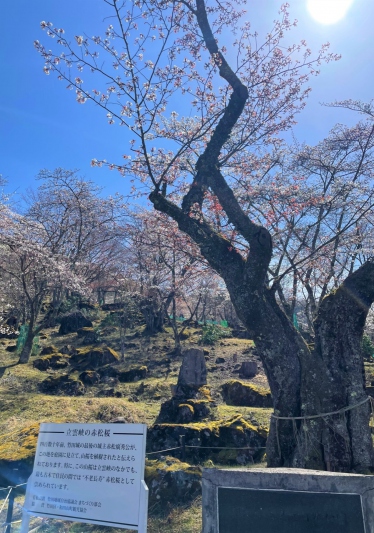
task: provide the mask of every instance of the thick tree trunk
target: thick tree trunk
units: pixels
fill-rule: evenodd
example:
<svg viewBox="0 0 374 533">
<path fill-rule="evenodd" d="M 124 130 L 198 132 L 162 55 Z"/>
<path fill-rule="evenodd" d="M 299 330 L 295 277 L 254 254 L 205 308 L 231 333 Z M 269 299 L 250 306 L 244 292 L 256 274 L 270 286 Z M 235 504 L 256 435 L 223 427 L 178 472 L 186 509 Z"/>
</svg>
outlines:
<svg viewBox="0 0 374 533">
<path fill-rule="evenodd" d="M 161 303 L 153 298 L 144 298 L 140 303 L 140 310 L 142 314 L 146 324 L 146 334 L 153 335 L 159 332 L 163 332 L 165 313 Z"/>
<path fill-rule="evenodd" d="M 295 466 L 310 466 L 311 449 L 319 447 L 319 456 L 322 461 L 322 466 L 333 471 L 366 471 L 373 466 L 373 448 L 369 425 L 370 407 L 365 389 L 361 343 L 367 313 L 374 299 L 374 264 L 367 263 L 350 275 L 338 289 L 324 298 L 320 306 L 315 323 L 316 338 L 314 352 L 308 362 L 304 363 L 305 373 L 301 402 L 308 405 L 308 414 L 325 413 L 341 410 L 341 413 L 301 423 L 300 433 L 302 437 L 295 458 Z"/>
<path fill-rule="evenodd" d="M 367 313 L 374 298 L 374 264 L 368 263 L 346 279 L 339 289 L 326 297 L 321 304 L 315 325 L 316 333 L 315 350 L 311 352 L 286 317 L 282 316 L 277 304 L 269 295 L 263 299 L 242 307 L 242 295 L 227 284 L 238 313 L 252 335 L 262 359 L 274 400 L 274 414 L 280 418 L 272 417 L 267 449 L 268 466 L 289 466 L 337 471 L 368 472 L 373 466 L 373 449 L 369 425 L 370 405 L 365 390 L 361 341 Z M 267 315 L 267 328 L 261 318 L 261 314 Z M 252 307 L 257 307 L 257 315 L 253 314 Z M 266 302 L 271 304 L 268 308 Z"/>
</svg>

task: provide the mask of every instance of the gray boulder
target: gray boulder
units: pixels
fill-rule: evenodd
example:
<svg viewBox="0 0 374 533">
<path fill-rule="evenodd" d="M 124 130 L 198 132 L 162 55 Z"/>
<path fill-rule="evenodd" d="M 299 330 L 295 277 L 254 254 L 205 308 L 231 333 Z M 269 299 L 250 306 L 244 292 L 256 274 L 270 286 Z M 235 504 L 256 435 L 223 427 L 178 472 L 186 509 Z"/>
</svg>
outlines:
<svg viewBox="0 0 374 533">
<path fill-rule="evenodd" d="M 93 326 L 92 322 L 88 319 L 79 311 L 66 315 L 62 317 L 59 332 L 60 335 L 64 335 L 75 332 L 82 328 L 89 327 Z"/>
</svg>

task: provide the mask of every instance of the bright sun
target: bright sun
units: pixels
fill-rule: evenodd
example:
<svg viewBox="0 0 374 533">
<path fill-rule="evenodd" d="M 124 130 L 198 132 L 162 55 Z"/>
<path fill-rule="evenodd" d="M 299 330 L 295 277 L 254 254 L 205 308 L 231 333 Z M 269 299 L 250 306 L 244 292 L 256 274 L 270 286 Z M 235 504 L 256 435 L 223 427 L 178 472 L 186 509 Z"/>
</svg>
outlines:
<svg viewBox="0 0 374 533">
<path fill-rule="evenodd" d="M 312 17 L 318 22 L 324 24 L 333 24 L 337 22 L 343 18 L 352 4 L 354 0 L 308 0 L 307 5 L 309 11 Z"/>
</svg>

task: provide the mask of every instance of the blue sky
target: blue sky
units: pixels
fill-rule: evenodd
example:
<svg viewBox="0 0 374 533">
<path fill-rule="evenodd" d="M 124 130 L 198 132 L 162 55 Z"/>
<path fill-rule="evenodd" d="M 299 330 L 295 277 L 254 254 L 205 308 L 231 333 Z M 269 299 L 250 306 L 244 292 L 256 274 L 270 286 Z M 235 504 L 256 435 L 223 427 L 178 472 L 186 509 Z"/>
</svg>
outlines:
<svg viewBox="0 0 374 533">
<path fill-rule="evenodd" d="M 0 60 L 2 77 L 0 87 L 0 133 L 1 137 L 0 152 L 1 159 L 0 172 L 9 182 L 7 191 L 22 193 L 29 187 L 36 187 L 35 177 L 41 168 L 53 169 L 57 167 L 80 169 L 82 175 L 104 187 L 104 194 L 128 193 L 126 180 L 104 168 L 90 168 L 90 161 L 94 158 L 118 162 L 128 146 L 127 132 L 122 128 L 108 125 L 104 113 L 90 104 L 77 105 L 73 94 L 65 90 L 65 84 L 57 81 L 56 76 L 43 74 L 43 61 L 33 47 L 33 40 L 47 41 L 40 27 L 40 21 L 45 20 L 65 29 L 71 37 L 85 33 L 89 35 L 102 34 L 108 23 L 103 20 L 107 13 L 107 7 L 103 0 L 13 0 L 2 5 Z M 290 40 L 306 39 L 311 49 L 317 51 L 318 45 L 329 40 L 332 51 L 343 55 L 339 62 L 323 66 L 321 75 L 311 81 L 313 89 L 306 110 L 298 117 L 299 123 L 294 130 L 298 140 L 314 143 L 323 138 L 336 122 L 353 123 L 358 119 L 351 112 L 322 108 L 318 103 L 350 98 L 368 101 L 374 97 L 374 33 L 372 28 L 374 21 L 374 0 L 354 0 L 346 18 L 333 25 L 323 25 L 313 21 L 306 8 L 306 0 L 290 0 L 292 18 L 298 19 L 299 23 Z M 248 0 L 248 17 L 252 22 L 252 28 L 262 33 L 270 29 L 282 2 L 275 0 Z M 46 41 L 49 46 L 56 44 Z"/>
</svg>

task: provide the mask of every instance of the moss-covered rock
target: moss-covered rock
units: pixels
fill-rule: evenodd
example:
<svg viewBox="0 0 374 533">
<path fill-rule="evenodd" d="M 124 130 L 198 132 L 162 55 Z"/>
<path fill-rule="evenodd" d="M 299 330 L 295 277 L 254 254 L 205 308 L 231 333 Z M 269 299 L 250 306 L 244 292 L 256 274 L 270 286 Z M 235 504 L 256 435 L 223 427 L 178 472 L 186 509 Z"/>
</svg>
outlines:
<svg viewBox="0 0 374 533">
<path fill-rule="evenodd" d="M 45 356 L 43 355 L 48 355 L 59 352 L 58 351 L 58 349 L 56 346 L 52 345 L 48 346 L 46 346 L 41 350 L 40 355 Z"/>
<path fill-rule="evenodd" d="M 163 507 L 179 505 L 184 505 L 197 497 L 201 492 L 201 482 L 202 472 L 200 467 L 192 466 L 173 457 L 167 457 L 164 459 L 146 460 L 145 473 L 145 480 L 149 490 L 149 497 L 150 505 L 158 504 Z"/>
<path fill-rule="evenodd" d="M 264 454 L 268 432 L 267 428 L 253 425 L 240 415 L 236 415 L 226 420 L 199 423 L 177 424 L 156 424 L 148 430 L 147 444 L 149 451 L 172 448 L 180 446 L 180 435 L 184 433 L 187 450 L 187 458 L 202 460 L 209 458 L 216 462 L 239 464 L 251 463 L 259 458 Z M 223 452 L 230 451 L 229 458 Z"/>
<path fill-rule="evenodd" d="M 50 355 L 46 355 L 42 357 L 38 358 L 33 361 L 33 366 L 37 369 L 43 371 L 50 369 L 56 369 L 54 370 L 65 368 L 69 365 L 69 357 L 65 355 L 57 353 L 51 353 Z"/>
<path fill-rule="evenodd" d="M 201 420 L 214 418 L 215 412 L 215 405 L 210 394 L 210 389 L 208 386 L 204 386 L 199 389 L 185 388 L 186 395 L 181 395 L 179 394 L 166 401 L 161 404 L 160 412 L 156 422 L 163 423 L 179 423 L 196 422 Z"/>
<path fill-rule="evenodd" d="M 80 380 L 73 379 L 67 375 L 63 375 L 58 377 L 52 376 L 48 377 L 47 379 L 40 383 L 39 387 L 41 391 L 46 394 L 56 395 L 75 396 L 82 396 L 85 392 L 85 388 L 83 384 Z"/>
<path fill-rule="evenodd" d="M 270 390 L 250 383 L 244 383 L 236 380 L 232 380 L 222 384 L 222 395 L 225 402 L 229 405 L 239 406 L 260 407 L 264 408 L 273 406 Z"/>
<path fill-rule="evenodd" d="M 142 379 L 146 378 L 148 370 L 146 366 L 137 366 L 139 367 L 134 367 L 126 371 L 119 371 L 117 375 L 119 381 L 124 383 L 138 381 Z"/>
<path fill-rule="evenodd" d="M 193 421 L 194 417 L 194 407 L 189 404 L 186 403 L 182 403 L 178 405 L 177 422 L 180 423 L 188 423 Z"/>
<path fill-rule="evenodd" d="M 32 471 L 39 430 L 39 424 L 35 423 L 28 426 L 10 433 L 2 434 L 0 448 L 0 482 L 2 486 L 13 485 L 27 481 Z"/>
<path fill-rule="evenodd" d="M 83 372 L 79 375 L 79 379 L 86 385 L 93 385 L 99 383 L 100 379 L 100 376 L 96 371 L 92 370 L 88 370 Z"/>
<path fill-rule="evenodd" d="M 59 330 L 59 335 L 65 335 L 70 333 L 77 332 L 80 328 L 87 327 L 92 327 L 92 321 L 87 319 L 80 311 L 76 311 L 78 312 L 71 313 L 62 317 Z"/>
<path fill-rule="evenodd" d="M 71 362 L 76 368 L 87 369 L 95 369 L 105 365 L 118 363 L 120 359 L 118 354 L 115 350 L 104 345 L 105 346 L 96 347 L 88 346 L 88 347 L 79 349 L 76 354 L 71 357 Z"/>
<path fill-rule="evenodd" d="M 100 342 L 100 336 L 99 332 L 92 327 L 83 327 L 85 328 L 80 328 L 77 332 L 77 336 L 81 338 L 82 339 L 82 343 L 87 345 L 91 344 L 95 344 Z"/>
<path fill-rule="evenodd" d="M 17 347 L 16 343 L 15 345 L 10 345 L 6 347 L 6 351 L 11 352 L 15 352 L 17 348 Z"/>
<path fill-rule="evenodd" d="M 102 367 L 101 367 L 97 370 L 99 374 L 101 379 L 106 378 L 114 378 L 118 379 L 119 369 L 111 365 L 106 365 Z"/>
</svg>

